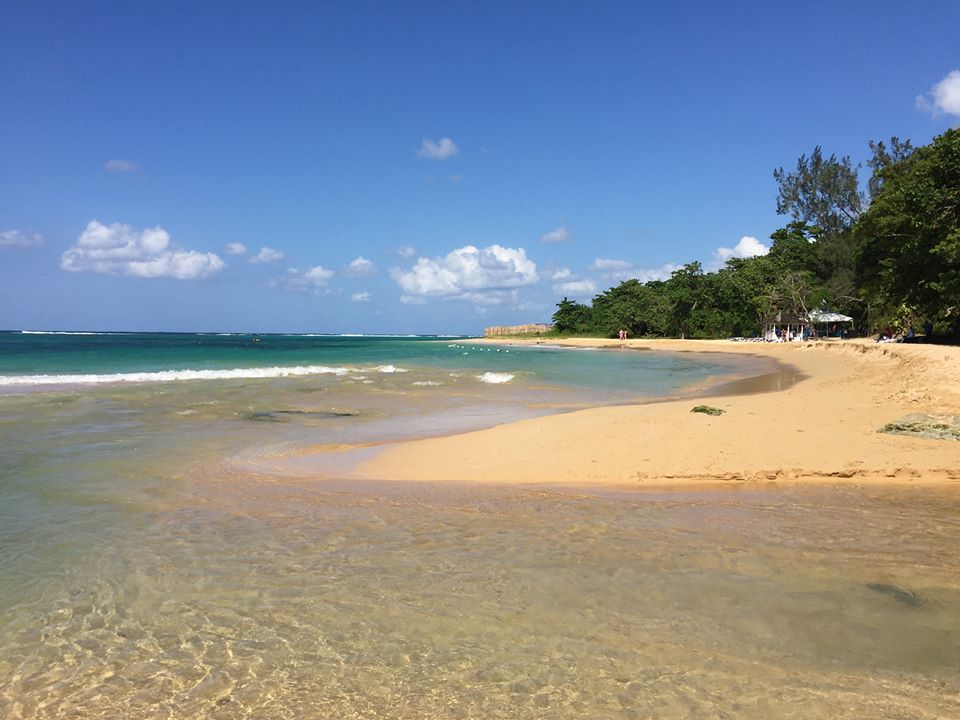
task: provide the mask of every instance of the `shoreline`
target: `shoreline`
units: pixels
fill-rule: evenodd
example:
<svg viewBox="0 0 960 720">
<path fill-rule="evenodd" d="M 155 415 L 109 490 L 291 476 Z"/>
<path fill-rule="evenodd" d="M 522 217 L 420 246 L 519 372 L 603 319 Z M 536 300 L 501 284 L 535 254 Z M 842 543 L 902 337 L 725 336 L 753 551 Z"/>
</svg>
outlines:
<svg viewBox="0 0 960 720">
<path fill-rule="evenodd" d="M 571 339 L 551 341 L 477 339 L 470 342 L 495 345 L 551 345 L 598 348 L 611 347 L 653 351 L 734 353 L 771 359 L 799 376 L 796 381 L 750 393 L 755 377 L 723 384 L 698 395 L 726 412 L 718 417 L 689 412 L 698 399 L 687 397 L 637 405 L 603 406 L 514 422 L 482 430 L 384 445 L 357 463 L 349 474 L 353 479 L 559 486 L 607 486 L 649 488 L 812 482 L 952 485 L 960 482 L 960 442 L 878 433 L 880 427 L 911 414 L 960 415 L 960 348 L 931 345 L 890 345 L 858 340 L 778 344 L 747 344 L 723 340 L 637 340 Z"/>
</svg>

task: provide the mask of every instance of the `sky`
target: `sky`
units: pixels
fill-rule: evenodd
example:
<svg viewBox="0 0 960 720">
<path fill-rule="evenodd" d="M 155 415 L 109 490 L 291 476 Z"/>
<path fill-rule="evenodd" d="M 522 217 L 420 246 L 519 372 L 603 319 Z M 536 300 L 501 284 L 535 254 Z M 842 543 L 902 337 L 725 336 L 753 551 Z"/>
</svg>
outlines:
<svg viewBox="0 0 960 720">
<path fill-rule="evenodd" d="M 816 2 L 455 2 L 117 2 L 0 1 L 0 329 L 472 334 L 486 326 L 548 321 L 562 297 L 584 301 L 627 278 L 662 279 L 689 261 L 713 270 L 730 257 L 765 253 L 771 233 L 790 220 L 776 213 L 775 167 L 791 168 L 816 146 L 866 165 L 869 141 L 897 135 L 921 146 L 960 121 L 960 2 Z"/>
</svg>

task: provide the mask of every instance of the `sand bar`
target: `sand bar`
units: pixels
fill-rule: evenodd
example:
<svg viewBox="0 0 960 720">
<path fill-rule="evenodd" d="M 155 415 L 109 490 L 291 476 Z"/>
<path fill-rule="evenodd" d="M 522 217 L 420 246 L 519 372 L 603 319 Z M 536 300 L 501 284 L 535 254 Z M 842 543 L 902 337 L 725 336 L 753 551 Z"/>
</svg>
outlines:
<svg viewBox="0 0 960 720">
<path fill-rule="evenodd" d="M 763 355 L 798 369 L 803 379 L 775 392 L 715 396 L 701 400 L 726 412 L 716 417 L 690 412 L 698 402 L 687 399 L 631 406 L 602 407 L 532 419 L 453 436 L 416 440 L 389 446 L 356 467 L 353 475 L 370 479 L 587 485 L 652 486 L 722 483 L 823 481 L 937 484 L 960 484 L 960 442 L 878 433 L 880 427 L 911 414 L 960 415 L 960 347 L 914 344 L 878 344 L 868 340 L 774 344 L 684 340 L 629 340 L 624 347 L 657 351 L 702 351 Z M 620 346 L 617 340 L 575 339 L 556 344 L 584 347 Z"/>
</svg>

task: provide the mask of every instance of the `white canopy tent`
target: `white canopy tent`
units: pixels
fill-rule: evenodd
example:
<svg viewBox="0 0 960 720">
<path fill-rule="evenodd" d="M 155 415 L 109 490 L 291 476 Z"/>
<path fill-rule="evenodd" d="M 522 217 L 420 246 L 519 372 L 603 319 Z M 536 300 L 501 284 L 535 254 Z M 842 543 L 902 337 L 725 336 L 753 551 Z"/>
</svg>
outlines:
<svg viewBox="0 0 960 720">
<path fill-rule="evenodd" d="M 851 317 L 838 313 L 826 310 L 814 309 L 807 314 L 810 322 L 817 330 L 816 335 L 820 337 L 844 337 L 843 330 L 837 330 L 835 325 L 845 323 L 852 323 L 853 319 Z"/>
<path fill-rule="evenodd" d="M 852 318 L 839 313 L 823 310 L 815 310 L 817 309 L 809 311 L 809 317 L 810 321 L 816 324 L 825 323 L 833 323 L 852 322 Z"/>
</svg>

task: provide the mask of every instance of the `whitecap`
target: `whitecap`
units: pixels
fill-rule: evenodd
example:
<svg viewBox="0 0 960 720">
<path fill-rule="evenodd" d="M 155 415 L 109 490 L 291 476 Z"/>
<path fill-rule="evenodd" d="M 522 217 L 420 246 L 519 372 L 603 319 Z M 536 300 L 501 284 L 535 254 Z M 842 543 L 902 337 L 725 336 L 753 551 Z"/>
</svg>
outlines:
<svg viewBox="0 0 960 720">
<path fill-rule="evenodd" d="M 381 365 L 374 368 L 377 371 L 383 373 L 404 373 L 408 370 L 396 366 L 391 364 Z"/>
<path fill-rule="evenodd" d="M 31 375 L 19 376 L 0 376 L 0 386 L 33 385 L 58 385 L 168 382 L 198 380 L 241 379 L 259 379 L 331 374 L 339 376 L 351 372 L 351 368 L 324 366 L 284 366 L 282 367 L 241 368 L 214 370 L 167 370 L 147 372 L 96 374 Z"/>
<path fill-rule="evenodd" d="M 502 384 L 510 382 L 514 379 L 515 375 L 508 373 L 502 373 L 486 372 L 481 375 L 475 377 L 482 382 L 493 384 Z"/>
</svg>

